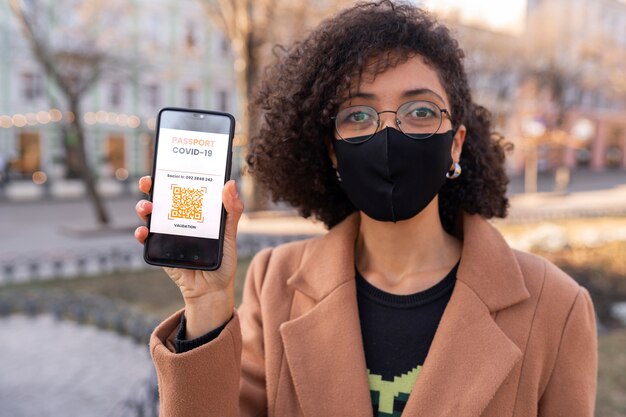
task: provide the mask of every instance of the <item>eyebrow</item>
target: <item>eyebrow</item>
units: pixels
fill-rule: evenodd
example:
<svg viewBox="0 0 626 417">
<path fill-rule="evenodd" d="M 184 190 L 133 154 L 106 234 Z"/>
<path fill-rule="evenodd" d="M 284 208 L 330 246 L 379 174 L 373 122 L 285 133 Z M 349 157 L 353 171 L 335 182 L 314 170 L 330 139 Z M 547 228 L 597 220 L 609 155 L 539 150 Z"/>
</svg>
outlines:
<svg viewBox="0 0 626 417">
<path fill-rule="evenodd" d="M 409 98 L 415 96 L 423 95 L 428 94 L 432 94 L 441 101 L 441 104 L 445 104 L 445 102 L 441 96 L 433 91 L 427 88 L 416 88 L 418 89 L 407 90 L 402 94 L 402 98 Z M 350 99 L 358 98 L 369 99 L 374 99 L 378 97 L 372 93 L 361 92 L 357 92 L 357 93 L 350 97 Z"/>
<path fill-rule="evenodd" d="M 402 96 L 404 98 L 412 97 L 413 96 L 420 95 L 431 94 L 437 97 L 441 102 L 443 104 L 445 103 L 444 99 L 438 94 L 435 92 L 429 89 L 423 88 L 419 89 L 416 89 L 405 91 Z"/>
</svg>

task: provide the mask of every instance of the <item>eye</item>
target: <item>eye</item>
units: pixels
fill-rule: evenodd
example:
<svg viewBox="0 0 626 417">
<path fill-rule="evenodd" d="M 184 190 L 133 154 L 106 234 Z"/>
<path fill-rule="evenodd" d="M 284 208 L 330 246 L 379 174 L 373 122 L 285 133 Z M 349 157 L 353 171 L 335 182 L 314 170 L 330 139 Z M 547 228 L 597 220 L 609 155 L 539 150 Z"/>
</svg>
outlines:
<svg viewBox="0 0 626 417">
<path fill-rule="evenodd" d="M 335 118 L 335 126 L 337 134 L 343 139 L 345 140 L 368 135 L 375 133 L 378 123 L 378 115 L 374 109 L 368 106 L 361 105 L 348 107 L 340 111 Z"/>
<path fill-rule="evenodd" d="M 350 112 L 344 119 L 345 122 L 350 123 L 355 123 L 359 124 L 361 123 L 365 123 L 371 120 L 371 115 L 364 111 L 355 110 L 357 111 Z"/>
<path fill-rule="evenodd" d="M 441 111 L 437 105 L 428 101 L 417 100 L 417 101 L 408 102 L 401 106 L 398 111 L 399 118 L 409 123 L 418 123 L 429 122 L 441 119 Z"/>
<path fill-rule="evenodd" d="M 421 119 L 432 118 L 437 116 L 437 113 L 433 108 L 425 106 L 415 108 L 411 110 L 409 114 L 406 116 L 411 117 L 417 119 Z"/>
</svg>

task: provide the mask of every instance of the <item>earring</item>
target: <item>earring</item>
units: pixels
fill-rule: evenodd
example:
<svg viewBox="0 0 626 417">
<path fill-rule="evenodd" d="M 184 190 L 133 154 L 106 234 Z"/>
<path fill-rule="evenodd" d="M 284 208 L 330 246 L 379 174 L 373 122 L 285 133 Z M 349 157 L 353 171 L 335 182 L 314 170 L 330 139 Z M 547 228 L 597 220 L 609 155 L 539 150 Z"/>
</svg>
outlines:
<svg viewBox="0 0 626 417">
<path fill-rule="evenodd" d="M 457 162 L 455 162 L 454 165 L 454 171 L 450 171 L 446 173 L 446 178 L 450 179 L 454 179 L 458 178 L 461 174 L 462 170 L 460 164 Z"/>
</svg>

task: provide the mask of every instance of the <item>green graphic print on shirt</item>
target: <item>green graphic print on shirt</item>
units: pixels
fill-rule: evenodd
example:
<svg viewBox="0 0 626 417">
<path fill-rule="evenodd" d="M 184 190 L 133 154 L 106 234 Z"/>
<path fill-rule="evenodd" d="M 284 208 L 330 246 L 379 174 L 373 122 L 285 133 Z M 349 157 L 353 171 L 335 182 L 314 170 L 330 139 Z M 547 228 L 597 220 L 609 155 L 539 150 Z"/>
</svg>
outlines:
<svg viewBox="0 0 626 417">
<path fill-rule="evenodd" d="M 393 381 L 384 381 L 380 375 L 372 374 L 368 368 L 368 378 L 374 412 L 374 417 L 400 417 L 408 399 L 411 391 L 423 366 L 419 365 L 410 371 L 400 376 L 395 376 Z"/>
</svg>

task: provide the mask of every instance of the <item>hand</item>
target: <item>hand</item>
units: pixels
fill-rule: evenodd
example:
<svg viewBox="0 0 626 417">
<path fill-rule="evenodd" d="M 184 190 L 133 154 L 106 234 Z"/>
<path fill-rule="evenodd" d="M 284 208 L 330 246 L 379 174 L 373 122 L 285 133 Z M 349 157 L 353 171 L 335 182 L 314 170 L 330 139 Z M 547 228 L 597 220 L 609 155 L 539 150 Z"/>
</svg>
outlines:
<svg viewBox="0 0 626 417">
<path fill-rule="evenodd" d="M 162 268 L 179 288 L 184 299 L 186 308 L 185 315 L 187 322 L 187 339 L 197 337 L 221 325 L 231 317 L 234 306 L 234 281 L 237 263 L 236 246 L 236 236 L 238 223 L 244 208 L 243 203 L 239 197 L 234 180 L 230 180 L 225 184 L 222 195 L 223 203 L 227 213 L 224 238 L 223 258 L 220 268 L 214 271 L 205 271 L 166 267 Z M 152 202 L 145 200 L 140 200 L 136 206 L 136 212 L 142 220 L 146 221 L 146 216 L 152 212 Z M 146 226 L 140 226 L 135 231 L 135 237 L 139 243 L 144 243 L 148 235 L 148 230 Z M 139 179 L 139 189 L 148 195 L 151 186 L 151 179 L 148 175 Z"/>
</svg>

